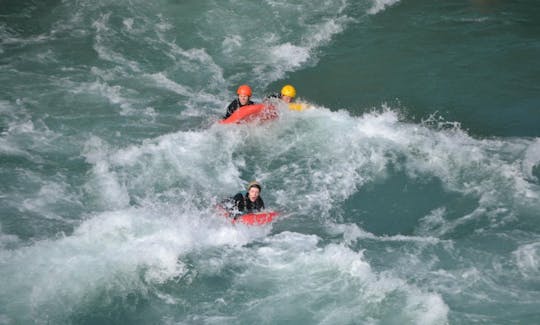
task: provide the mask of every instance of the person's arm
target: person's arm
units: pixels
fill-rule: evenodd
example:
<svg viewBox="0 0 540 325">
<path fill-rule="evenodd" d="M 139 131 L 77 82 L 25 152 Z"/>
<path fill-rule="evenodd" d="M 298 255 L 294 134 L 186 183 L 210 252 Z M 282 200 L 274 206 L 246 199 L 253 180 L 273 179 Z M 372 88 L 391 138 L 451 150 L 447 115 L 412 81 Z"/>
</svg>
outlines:
<svg viewBox="0 0 540 325">
<path fill-rule="evenodd" d="M 229 117 L 237 110 L 240 105 L 238 99 L 236 99 L 232 101 L 227 108 L 227 110 L 225 115 L 223 118 L 225 119 Z"/>
<path fill-rule="evenodd" d="M 242 212 L 245 210 L 245 206 L 244 197 L 242 193 L 237 193 L 234 197 L 235 205 L 238 210 L 238 211 Z"/>
</svg>

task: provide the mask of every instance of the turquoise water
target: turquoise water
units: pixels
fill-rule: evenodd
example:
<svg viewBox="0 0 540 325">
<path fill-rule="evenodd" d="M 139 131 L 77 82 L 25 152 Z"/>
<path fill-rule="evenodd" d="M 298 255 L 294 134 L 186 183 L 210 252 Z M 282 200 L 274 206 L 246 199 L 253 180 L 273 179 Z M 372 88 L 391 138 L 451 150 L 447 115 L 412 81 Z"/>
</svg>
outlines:
<svg viewBox="0 0 540 325">
<path fill-rule="evenodd" d="M 2 1 L 0 16 L 0 324 L 540 324 L 540 86 L 540 9 L 534 1 L 305 1 L 80 1 Z M 280 118 L 269 123 L 232 126 L 216 124 L 241 82 L 253 86 L 255 101 L 291 82 L 308 108 L 300 113 L 282 108 Z M 265 205 L 283 213 L 275 223 L 260 228 L 234 225 L 219 217 L 212 205 L 240 190 L 253 178 L 262 182 Z"/>
</svg>

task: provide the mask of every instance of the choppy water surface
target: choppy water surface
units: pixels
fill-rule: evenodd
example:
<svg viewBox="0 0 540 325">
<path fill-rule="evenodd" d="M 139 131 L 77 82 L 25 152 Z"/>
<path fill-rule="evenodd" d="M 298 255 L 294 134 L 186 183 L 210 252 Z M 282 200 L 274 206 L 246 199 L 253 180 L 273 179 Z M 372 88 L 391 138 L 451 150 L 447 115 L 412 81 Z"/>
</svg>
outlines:
<svg viewBox="0 0 540 325">
<path fill-rule="evenodd" d="M 540 199 L 540 64 L 540 13 L 535 2 L 473 1 L 260 1 L 241 4 L 235 1 L 104 1 L 6 1 L 0 11 L 0 324 L 471 324 L 540 323 Z M 308 108 L 300 113 L 282 108 L 280 119 L 268 123 L 232 126 L 216 124 L 240 83 L 250 83 L 256 101 L 292 82 Z M 262 182 L 265 204 L 283 214 L 274 224 L 261 227 L 235 226 L 215 213 L 214 203 L 239 191 L 253 178 Z"/>
</svg>

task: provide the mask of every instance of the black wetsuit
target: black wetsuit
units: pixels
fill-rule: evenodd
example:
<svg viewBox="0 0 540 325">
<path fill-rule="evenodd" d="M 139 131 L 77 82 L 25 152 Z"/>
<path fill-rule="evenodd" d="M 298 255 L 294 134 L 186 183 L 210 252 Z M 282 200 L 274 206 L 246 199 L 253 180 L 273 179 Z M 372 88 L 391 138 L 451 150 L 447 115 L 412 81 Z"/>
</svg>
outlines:
<svg viewBox="0 0 540 325">
<path fill-rule="evenodd" d="M 255 104 L 250 100 L 249 99 L 246 105 L 241 105 L 241 104 L 238 98 L 237 98 L 231 102 L 227 108 L 226 115 L 222 118 L 225 119 L 229 117 L 239 108 L 243 106 Z"/>
<path fill-rule="evenodd" d="M 275 98 L 280 99 L 282 98 L 282 95 L 279 93 L 274 93 L 267 95 L 265 98 L 265 100 L 267 100 Z"/>
<path fill-rule="evenodd" d="M 234 202 L 235 202 L 235 206 L 238 210 L 238 211 L 247 213 L 256 212 L 260 211 L 264 209 L 264 203 L 261 197 L 259 196 L 254 203 L 249 198 L 248 194 L 246 192 L 245 196 L 242 192 L 236 194 L 233 198 Z"/>
</svg>

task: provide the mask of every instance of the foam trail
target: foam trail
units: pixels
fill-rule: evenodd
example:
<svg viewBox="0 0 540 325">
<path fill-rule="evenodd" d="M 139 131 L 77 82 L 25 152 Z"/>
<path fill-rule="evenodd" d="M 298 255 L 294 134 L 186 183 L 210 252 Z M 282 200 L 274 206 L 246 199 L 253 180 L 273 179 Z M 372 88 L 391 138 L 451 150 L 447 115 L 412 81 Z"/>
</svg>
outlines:
<svg viewBox="0 0 540 325">
<path fill-rule="evenodd" d="M 527 186 L 519 164 L 525 148 L 532 143 L 497 140 L 475 140 L 459 129 L 441 129 L 402 122 L 397 112 L 388 109 L 355 117 L 344 111 L 332 112 L 320 106 L 300 112 L 284 110 L 278 124 L 231 126 L 215 125 L 203 130 L 176 132 L 124 147 L 108 143 L 99 137 L 88 138 L 83 154 L 91 168 L 85 188 L 92 194 L 103 213 L 92 213 L 70 236 L 38 242 L 14 252 L 2 251 L 2 279 L 11 279 L 1 284 L 8 294 L 1 296 L 10 316 L 17 312 L 35 317 L 46 310 L 59 320 L 71 311 L 89 304 L 103 294 L 110 297 L 134 292 L 171 298 L 158 288 L 174 279 L 188 278 L 193 269 L 204 274 L 205 264 L 218 265 L 206 276 L 219 275 L 229 269 L 244 270 L 241 277 L 235 277 L 223 303 L 241 307 L 256 304 L 257 314 L 246 313 L 246 318 L 261 321 L 259 312 L 274 301 L 289 301 L 279 312 L 290 314 L 299 308 L 294 302 L 302 298 L 314 307 L 319 300 L 338 300 L 343 306 L 338 310 L 316 309 L 313 319 L 335 322 L 375 317 L 371 308 L 398 311 L 399 317 L 415 323 L 435 323 L 448 321 L 448 306 L 440 295 L 425 287 L 409 285 L 399 268 L 384 272 L 374 271 L 363 255 L 361 246 L 366 240 L 383 245 L 406 244 L 427 249 L 447 246 L 447 242 L 436 237 L 450 232 L 457 227 L 452 224 L 440 234 L 429 234 L 429 223 L 415 235 L 377 236 L 352 224 L 327 226 L 323 230 L 336 235 L 343 234 L 343 243 L 321 243 L 319 237 L 288 231 L 270 235 L 270 229 L 244 229 L 216 219 L 209 205 L 242 187 L 247 180 L 257 178 L 270 189 L 264 194 L 269 206 L 293 211 L 290 222 L 314 223 L 314 218 L 333 220 L 335 208 L 365 186 L 391 178 L 390 164 L 401 170 L 412 179 L 422 176 L 437 177 L 447 190 L 477 199 L 481 206 L 476 212 L 457 221 L 463 223 L 481 217 L 483 210 L 500 208 L 501 201 L 509 209 L 513 209 L 514 200 L 507 197 L 535 189 Z M 258 300 L 248 299 L 233 292 L 257 292 Z M 200 254 L 199 264 L 189 265 L 185 256 Z M 269 282 L 264 291 L 256 291 L 261 276 Z M 26 270 L 14 277 L 7 275 L 23 264 Z M 211 249 L 232 253 L 216 259 Z M 288 288 L 294 283 L 298 290 L 292 297 Z M 66 312 L 56 309 L 58 305 L 66 306 Z M 313 284 L 326 289 L 319 292 Z M 445 217 L 445 209 L 437 215 Z M 13 304 L 6 297 L 15 297 Z M 503 198 L 495 203 L 491 198 Z M 417 265 L 423 264 L 419 256 Z M 396 301 L 388 298 L 402 297 Z"/>
<path fill-rule="evenodd" d="M 374 316 L 372 308 L 394 311 L 393 315 L 399 314 L 401 319 L 406 319 L 414 323 L 434 323 L 447 321 L 448 307 L 437 294 L 426 293 L 389 274 L 379 274 L 374 272 L 361 253 L 355 252 L 339 244 L 329 244 L 320 246 L 318 237 L 311 235 L 303 235 L 286 231 L 264 239 L 265 245 L 254 250 L 246 250 L 231 262 L 243 264 L 247 261 L 251 266 L 234 282 L 234 290 L 254 292 L 257 298 L 238 302 L 247 307 L 245 316 L 258 322 L 264 321 L 267 314 L 272 315 L 274 320 L 284 318 L 301 322 L 317 321 L 325 324 L 367 321 Z M 266 294 L 257 294 L 255 288 L 261 279 L 277 279 L 278 277 L 286 282 L 264 280 Z M 339 308 L 333 304 L 319 305 L 316 301 L 335 301 Z M 391 296 L 399 296 L 404 299 L 399 302 L 391 302 Z M 295 287 L 295 291 L 290 291 L 291 284 Z M 296 304 L 298 300 L 304 301 L 301 305 Z"/>
<path fill-rule="evenodd" d="M 101 295 L 110 296 L 121 296 L 133 291 L 146 292 L 153 286 L 181 276 L 187 271 L 186 266 L 179 257 L 197 248 L 245 244 L 258 232 L 245 232 L 244 227 L 233 228 L 230 223 L 218 222 L 213 218 L 209 219 L 200 214 L 194 218 L 193 212 L 175 213 L 168 206 L 154 208 L 124 209 L 96 215 L 81 224 L 72 235 L 57 239 L 40 241 L 31 246 L 13 251 L 1 250 L 0 255 L 3 293 L 0 298 L 2 302 L 2 311 L 15 316 L 21 320 L 39 320 L 46 312 L 51 319 L 61 320 L 74 310 L 88 304 Z M 3 237 L 2 242 L 13 239 Z M 57 309 L 60 304 L 63 308 Z"/>
<path fill-rule="evenodd" d="M 368 11 L 368 13 L 373 15 L 378 13 L 386 9 L 387 8 L 392 6 L 399 2 L 399 0 L 373 0 L 373 4 L 371 8 Z"/>
<path fill-rule="evenodd" d="M 540 175 L 540 140 L 538 137 L 527 149 L 524 160 L 522 165 L 524 172 L 530 180 L 536 180 L 536 183 L 540 181 L 539 173 Z"/>
</svg>

